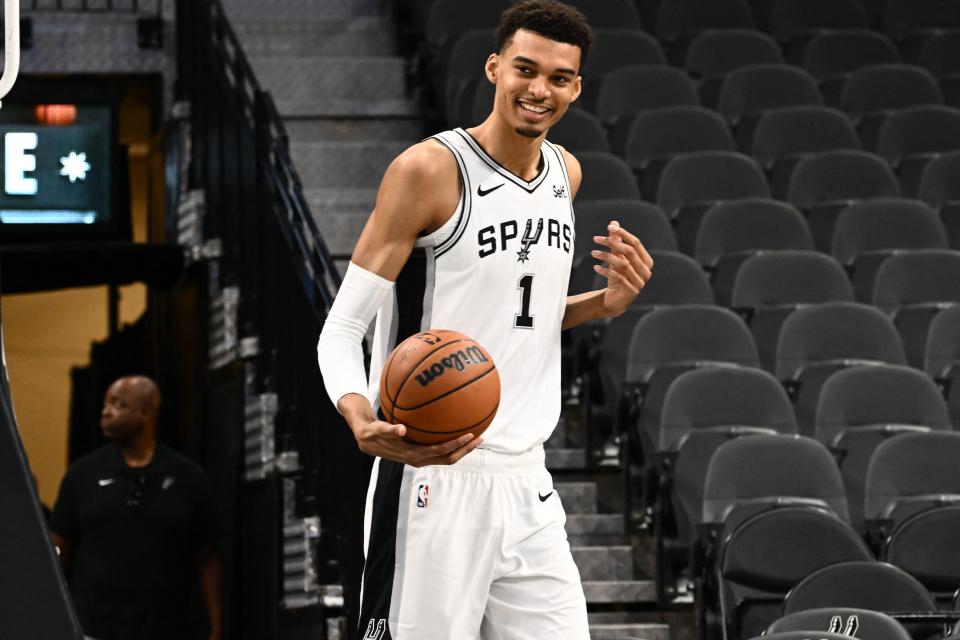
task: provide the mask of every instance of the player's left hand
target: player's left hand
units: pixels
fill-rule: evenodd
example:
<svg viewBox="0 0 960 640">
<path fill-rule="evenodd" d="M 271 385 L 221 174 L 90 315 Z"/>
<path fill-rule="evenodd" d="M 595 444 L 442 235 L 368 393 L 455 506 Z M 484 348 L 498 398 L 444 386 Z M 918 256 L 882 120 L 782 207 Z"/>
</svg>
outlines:
<svg viewBox="0 0 960 640">
<path fill-rule="evenodd" d="M 607 279 L 607 286 L 604 293 L 604 307 L 612 315 L 619 315 L 628 308 L 652 276 L 653 260 L 639 239 L 621 227 L 617 221 L 611 221 L 607 226 L 608 236 L 594 236 L 594 242 L 608 249 L 607 251 L 593 250 L 590 255 L 606 264 L 594 266 L 595 271 Z"/>
</svg>

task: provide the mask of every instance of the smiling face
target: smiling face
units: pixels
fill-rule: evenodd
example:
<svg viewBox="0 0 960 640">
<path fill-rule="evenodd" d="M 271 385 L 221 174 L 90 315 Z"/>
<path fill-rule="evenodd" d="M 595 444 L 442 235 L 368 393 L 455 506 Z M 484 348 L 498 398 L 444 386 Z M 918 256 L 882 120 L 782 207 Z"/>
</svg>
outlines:
<svg viewBox="0 0 960 640">
<path fill-rule="evenodd" d="M 491 54 L 487 61 L 486 70 L 488 79 L 496 85 L 494 114 L 522 136 L 532 138 L 541 136 L 562 117 L 571 103 L 579 96 L 581 89 L 579 71 L 581 54 L 579 46 L 555 41 L 528 30 L 519 29 L 499 54 Z"/>
</svg>

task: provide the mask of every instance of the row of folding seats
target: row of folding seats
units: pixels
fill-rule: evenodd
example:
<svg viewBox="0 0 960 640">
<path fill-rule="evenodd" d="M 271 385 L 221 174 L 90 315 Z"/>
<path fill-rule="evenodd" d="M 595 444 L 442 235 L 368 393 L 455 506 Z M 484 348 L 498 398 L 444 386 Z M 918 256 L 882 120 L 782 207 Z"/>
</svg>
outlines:
<svg viewBox="0 0 960 640">
<path fill-rule="evenodd" d="M 866 29 L 880 25 L 885 33 L 896 40 L 922 39 L 931 29 L 960 28 L 960 11 L 953 2 L 938 0 L 748 0 L 624 0 L 566 0 L 582 11 L 595 29 L 618 27 L 646 29 L 666 43 L 681 42 L 691 34 L 708 29 L 727 28 L 767 30 L 783 42 L 806 38 L 812 32 L 833 29 Z M 471 28 L 495 26 L 503 9 L 510 5 L 512 0 L 489 0 L 467 6 L 456 0 L 401 0 L 402 5 L 414 31 L 432 45 L 441 46 Z M 871 15 L 882 13 L 882 20 L 871 21 Z"/>
</svg>

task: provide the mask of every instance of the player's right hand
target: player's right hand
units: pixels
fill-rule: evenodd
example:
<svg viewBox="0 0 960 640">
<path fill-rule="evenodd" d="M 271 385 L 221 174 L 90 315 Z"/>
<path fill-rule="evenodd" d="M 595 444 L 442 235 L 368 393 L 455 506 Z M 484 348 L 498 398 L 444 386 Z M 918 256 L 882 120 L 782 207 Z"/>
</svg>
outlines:
<svg viewBox="0 0 960 640">
<path fill-rule="evenodd" d="M 429 465 L 447 465 L 454 464 L 481 444 L 484 439 L 468 433 L 448 442 L 431 445 L 422 445 L 411 443 L 404 439 L 406 428 L 403 424 L 391 424 L 378 420 L 361 422 L 355 426 L 351 425 L 359 447 L 364 453 L 392 460 L 418 468 Z"/>
</svg>

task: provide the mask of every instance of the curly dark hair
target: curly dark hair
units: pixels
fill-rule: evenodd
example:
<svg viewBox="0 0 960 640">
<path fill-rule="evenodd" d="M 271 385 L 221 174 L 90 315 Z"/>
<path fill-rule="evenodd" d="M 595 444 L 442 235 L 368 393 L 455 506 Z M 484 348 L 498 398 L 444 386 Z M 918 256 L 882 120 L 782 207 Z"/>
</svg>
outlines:
<svg viewBox="0 0 960 640">
<path fill-rule="evenodd" d="M 578 46 L 581 52 L 580 69 L 584 66 L 593 39 L 593 35 L 584 15 L 577 9 L 557 0 L 521 0 L 504 11 L 496 31 L 496 41 L 497 51 L 502 53 L 510 44 L 516 31 L 522 28 L 555 41 Z"/>
</svg>

